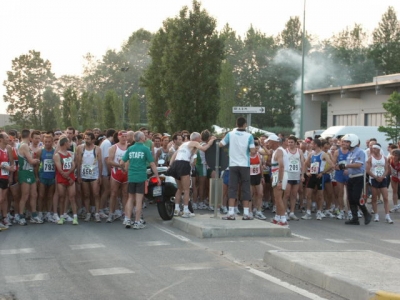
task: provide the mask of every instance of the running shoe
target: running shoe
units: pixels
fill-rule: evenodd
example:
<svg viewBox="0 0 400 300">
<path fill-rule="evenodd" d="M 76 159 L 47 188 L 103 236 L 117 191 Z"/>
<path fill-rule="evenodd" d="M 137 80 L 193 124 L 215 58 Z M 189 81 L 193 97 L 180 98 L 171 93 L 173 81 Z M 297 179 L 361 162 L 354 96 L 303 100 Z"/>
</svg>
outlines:
<svg viewBox="0 0 400 300">
<path fill-rule="evenodd" d="M 395 205 L 390 211 L 391 213 L 398 212 L 400 209 L 400 205 Z"/>
<path fill-rule="evenodd" d="M 337 216 L 336 218 L 339 220 L 343 220 L 345 218 L 344 213 L 345 212 L 341 211 L 340 212 Z"/>
<path fill-rule="evenodd" d="M 240 215 L 241 214 L 240 210 L 236 207 L 234 208 L 234 212 L 236 215 Z"/>
<path fill-rule="evenodd" d="M 191 211 L 186 211 L 188 212 L 182 212 L 184 213 L 180 216 L 183 218 L 188 218 L 195 217 L 195 214 L 190 212 Z"/>
<path fill-rule="evenodd" d="M 255 218 L 262 220 L 265 220 L 266 218 L 266 216 L 260 211 L 256 211 L 255 215 L 254 213 Z"/>
<path fill-rule="evenodd" d="M 254 217 L 251 215 L 250 214 L 246 215 L 244 214 L 242 218 L 242 220 L 254 220 Z"/>
<path fill-rule="evenodd" d="M 67 222 L 72 222 L 73 221 L 73 217 L 72 219 L 68 214 L 63 214 L 62 217 Z"/>
<path fill-rule="evenodd" d="M 95 220 L 97 223 L 101 223 L 101 221 L 99 213 L 96 213 L 95 216 Z"/>
<path fill-rule="evenodd" d="M 198 207 L 197 203 L 192 203 L 192 206 L 193 210 L 197 210 L 198 208 Z"/>
<path fill-rule="evenodd" d="M 103 219 L 104 219 L 108 218 L 108 215 L 103 212 L 105 211 L 100 210 L 99 213 L 99 217 Z"/>
<path fill-rule="evenodd" d="M 0 222 L 0 228 L 1 230 L 5 230 L 9 228 L 10 227 L 4 224 L 5 223 Z"/>
<path fill-rule="evenodd" d="M 386 216 L 385 221 L 390 224 L 393 224 L 394 223 L 390 217 L 391 216 Z"/>
<path fill-rule="evenodd" d="M 128 229 L 131 228 L 132 223 L 130 219 L 126 219 L 128 220 L 124 220 L 125 229 L 126 228 Z"/>
<path fill-rule="evenodd" d="M 208 210 L 210 211 L 214 211 L 214 207 L 211 205 L 212 206 L 208 206 Z"/>
<path fill-rule="evenodd" d="M 224 216 L 220 219 L 225 220 L 235 220 L 235 218 L 236 220 L 235 215 L 232 215 L 228 214 Z"/>
<path fill-rule="evenodd" d="M 65 220 L 62 215 L 61 218 L 60 217 L 57 223 L 59 225 L 63 225 Z"/>
<path fill-rule="evenodd" d="M 51 219 L 50 218 L 51 222 L 55 223 L 59 223 L 58 222 L 60 219 L 57 213 L 54 213 Z"/>
<path fill-rule="evenodd" d="M 89 222 L 91 218 L 91 213 L 86 213 L 86 216 L 84 220 L 85 222 Z"/>
<path fill-rule="evenodd" d="M 20 218 L 18 222 L 20 226 L 21 225 L 22 226 L 26 226 L 27 224 L 26 220 L 24 219 L 26 218 Z"/>
<path fill-rule="evenodd" d="M 146 227 L 146 225 L 139 221 L 140 222 L 136 222 L 136 220 L 133 224 L 133 229 L 142 229 Z"/>
<path fill-rule="evenodd" d="M 174 212 L 174 216 L 178 216 L 182 215 L 182 212 L 179 210 L 175 210 Z"/>
<path fill-rule="evenodd" d="M 106 221 L 106 223 L 112 223 L 114 221 L 113 217 L 115 216 L 111 213 L 110 212 Z"/>
<path fill-rule="evenodd" d="M 375 213 L 374 222 L 379 222 L 379 216 L 380 215 L 376 214 Z"/>
<path fill-rule="evenodd" d="M 272 213 L 276 213 L 276 207 L 277 206 L 273 205 Z"/>
<path fill-rule="evenodd" d="M 9 227 L 12 226 L 12 223 L 8 217 L 7 217 L 3 219 L 3 224 Z"/>
<path fill-rule="evenodd" d="M 299 219 L 294 213 L 290 213 L 289 215 L 289 219 L 292 220 L 299 221 Z"/>
<path fill-rule="evenodd" d="M 34 216 L 36 217 L 31 217 L 30 222 L 30 223 L 41 224 L 43 223 L 42 219 L 39 218 L 39 216 Z"/>
<path fill-rule="evenodd" d="M 328 210 L 325 210 L 324 213 L 325 217 L 330 218 L 334 218 L 335 217 L 333 213 L 332 215 L 332 212 Z"/>
<path fill-rule="evenodd" d="M 227 207 L 223 206 L 222 208 L 221 206 L 221 213 L 224 214 L 228 214 L 228 210 Z"/>
<path fill-rule="evenodd" d="M 317 220 L 322 220 L 323 216 L 322 218 L 322 213 L 321 212 L 317 212 L 316 219 Z"/>
<path fill-rule="evenodd" d="M 307 214 L 304 214 L 301 218 L 301 219 L 306 220 L 311 220 L 312 218 L 311 214 L 305 213 Z"/>
<path fill-rule="evenodd" d="M 289 225 L 287 221 L 285 222 L 280 221 L 280 222 L 277 223 L 277 225 L 284 226 L 288 226 Z"/>
<path fill-rule="evenodd" d="M 72 224 L 75 225 L 79 225 L 78 218 L 77 216 L 73 218 Z"/>
</svg>

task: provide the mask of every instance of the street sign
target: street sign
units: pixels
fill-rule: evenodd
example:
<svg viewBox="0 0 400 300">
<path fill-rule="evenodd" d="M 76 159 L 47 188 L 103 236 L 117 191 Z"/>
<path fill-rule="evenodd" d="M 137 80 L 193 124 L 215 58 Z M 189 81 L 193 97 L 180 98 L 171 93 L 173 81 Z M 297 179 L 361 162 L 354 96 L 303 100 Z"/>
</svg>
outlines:
<svg viewBox="0 0 400 300">
<path fill-rule="evenodd" d="M 250 106 L 252 107 L 233 107 L 232 110 L 233 113 L 244 113 L 248 114 L 255 113 L 265 113 L 265 107 L 254 107 Z"/>
</svg>

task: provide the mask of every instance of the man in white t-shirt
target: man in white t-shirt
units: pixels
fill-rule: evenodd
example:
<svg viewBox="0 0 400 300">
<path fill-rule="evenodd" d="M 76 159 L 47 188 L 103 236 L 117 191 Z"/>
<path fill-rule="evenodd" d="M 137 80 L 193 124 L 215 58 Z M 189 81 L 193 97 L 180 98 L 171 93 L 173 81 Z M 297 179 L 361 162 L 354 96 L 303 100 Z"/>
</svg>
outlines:
<svg viewBox="0 0 400 300">
<path fill-rule="evenodd" d="M 100 207 L 101 209 L 99 214 L 101 218 L 107 217 L 104 212 L 104 208 L 107 206 L 107 202 L 110 196 L 110 172 L 111 174 L 110 168 L 107 163 L 109 153 L 109 149 L 113 143 L 113 136 L 116 130 L 112 129 L 108 129 L 106 132 L 106 139 L 104 139 L 100 146 L 102 155 L 102 167 L 103 165 L 102 171 L 101 200 Z"/>
</svg>

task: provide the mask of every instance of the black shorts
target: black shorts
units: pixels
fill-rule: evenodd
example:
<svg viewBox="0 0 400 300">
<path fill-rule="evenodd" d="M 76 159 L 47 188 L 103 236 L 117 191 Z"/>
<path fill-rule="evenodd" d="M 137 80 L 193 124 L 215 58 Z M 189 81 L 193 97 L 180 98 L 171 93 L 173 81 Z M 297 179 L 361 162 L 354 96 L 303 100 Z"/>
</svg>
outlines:
<svg viewBox="0 0 400 300">
<path fill-rule="evenodd" d="M 145 190 L 145 182 L 137 183 L 132 182 L 128 182 L 128 193 L 131 194 L 144 194 Z"/>
<path fill-rule="evenodd" d="M 294 185 L 296 185 L 300 183 L 300 180 L 288 180 L 287 184 Z"/>
<path fill-rule="evenodd" d="M 190 172 L 191 177 L 197 177 L 197 172 L 195 167 L 194 166 L 191 170 L 191 174 Z"/>
<path fill-rule="evenodd" d="M 320 177 L 322 178 L 317 178 L 317 174 L 312 174 L 307 183 L 307 188 L 314 189 L 315 189 L 316 186 L 318 190 L 322 190 L 322 182 L 323 176 Z"/>
<path fill-rule="evenodd" d="M 189 176 L 191 172 L 191 169 L 190 162 L 186 161 L 178 160 L 179 161 L 174 161 L 170 167 L 168 174 L 178 180 L 180 180 L 182 176 Z"/>
<path fill-rule="evenodd" d="M 88 183 L 96 181 L 98 179 L 83 179 L 82 177 L 82 182 Z"/>
<path fill-rule="evenodd" d="M 387 188 L 387 179 L 385 178 L 382 182 L 378 182 L 376 179 L 372 178 L 371 181 L 371 186 L 375 188 L 381 189 L 382 188 Z"/>
<path fill-rule="evenodd" d="M 250 178 L 250 183 L 252 186 L 256 186 L 260 184 L 261 182 L 261 174 L 257 174 L 259 175 L 251 175 Z"/>
<path fill-rule="evenodd" d="M 0 179 L 0 189 L 4 189 L 3 190 L 8 188 L 9 186 L 9 180 L 7 179 Z"/>
<path fill-rule="evenodd" d="M 270 174 L 263 174 L 265 183 L 270 184 L 271 183 L 271 179 Z"/>
</svg>

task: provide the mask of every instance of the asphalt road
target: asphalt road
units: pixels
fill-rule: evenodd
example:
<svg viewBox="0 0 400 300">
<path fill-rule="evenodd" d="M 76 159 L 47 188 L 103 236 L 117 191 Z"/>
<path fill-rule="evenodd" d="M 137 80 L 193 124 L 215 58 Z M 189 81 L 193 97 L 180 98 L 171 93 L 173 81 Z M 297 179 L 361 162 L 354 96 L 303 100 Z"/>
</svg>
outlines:
<svg viewBox="0 0 400 300">
<path fill-rule="evenodd" d="M 150 205 L 145 211 L 147 227 L 141 230 L 125 229 L 119 221 L 111 224 L 84 223 L 82 219 L 79 226 L 47 224 L 22 227 L 15 225 L 8 230 L 0 233 L 0 295 L 14 294 L 17 299 L 168 299 L 343 299 L 337 296 L 273 269 L 263 262 L 264 253 L 269 250 L 317 250 L 321 251 L 370 250 L 398 258 L 400 257 L 398 230 L 400 226 L 400 214 L 392 214 L 393 225 L 372 222 L 367 226 L 345 226 L 344 222 L 335 219 L 311 220 L 289 223 L 294 236 L 286 238 L 226 238 L 198 239 L 170 226 L 170 222 L 165 222 L 161 220 L 154 205 Z M 211 216 L 212 212 L 200 212 Z M 268 217 L 272 217 L 272 213 L 267 213 Z M 381 220 L 385 220 L 382 213 Z M 379 209 L 384 210 L 380 204 Z"/>
</svg>

